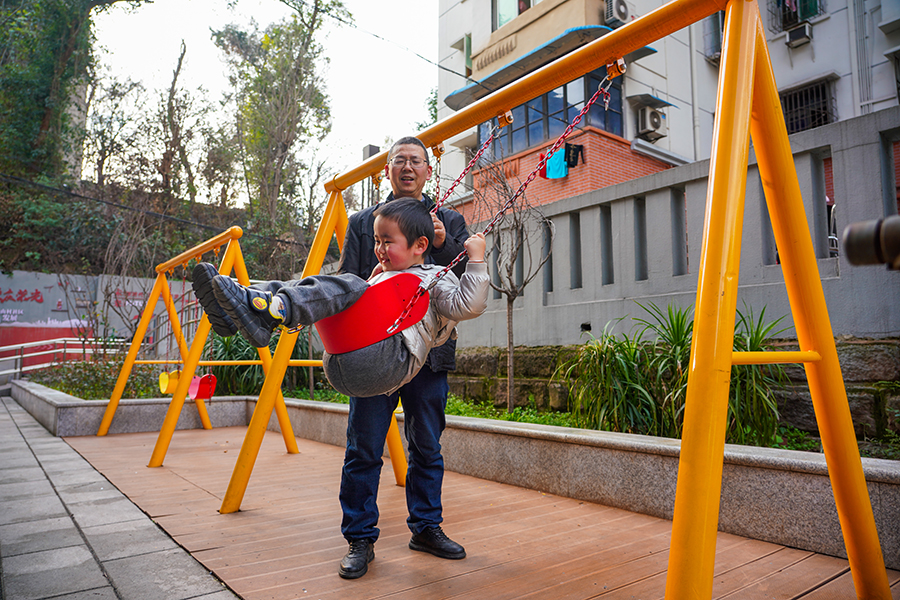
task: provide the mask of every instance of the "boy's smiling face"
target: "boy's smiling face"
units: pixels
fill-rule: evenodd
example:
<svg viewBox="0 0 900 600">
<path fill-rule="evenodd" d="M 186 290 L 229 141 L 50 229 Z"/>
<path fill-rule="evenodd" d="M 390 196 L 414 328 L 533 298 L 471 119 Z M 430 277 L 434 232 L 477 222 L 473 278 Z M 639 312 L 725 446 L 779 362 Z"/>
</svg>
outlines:
<svg viewBox="0 0 900 600">
<path fill-rule="evenodd" d="M 400 271 L 408 268 L 416 264 L 424 264 L 423 256 L 428 247 L 428 239 L 423 236 L 417 239 L 411 246 L 395 220 L 379 216 L 374 219 L 375 254 L 384 271 Z"/>
</svg>

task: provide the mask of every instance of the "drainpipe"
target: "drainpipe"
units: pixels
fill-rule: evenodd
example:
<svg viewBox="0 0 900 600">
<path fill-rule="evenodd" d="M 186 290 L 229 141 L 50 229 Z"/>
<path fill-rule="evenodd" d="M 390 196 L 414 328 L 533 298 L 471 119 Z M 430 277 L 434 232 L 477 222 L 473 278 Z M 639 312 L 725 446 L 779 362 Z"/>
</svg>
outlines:
<svg viewBox="0 0 900 600">
<path fill-rule="evenodd" d="M 853 114 L 845 116 L 841 114 L 841 118 L 848 118 L 860 116 L 860 77 L 862 74 L 856 69 L 851 68 L 851 85 Z M 860 0 L 853 0 L 852 6 L 853 11 L 853 15 L 848 14 L 847 22 L 848 26 L 848 41 L 851 40 L 857 41 L 857 30 L 855 14 L 857 12 L 856 7 Z M 858 43 L 848 43 L 849 61 L 851 65 L 858 64 Z M 852 8 L 848 6 L 848 12 Z"/>
<path fill-rule="evenodd" d="M 697 161 L 699 156 L 700 136 L 700 110 L 698 104 L 698 99 L 699 95 L 698 88 L 695 49 L 695 28 L 696 24 L 692 24 L 689 28 L 689 40 L 691 91 L 692 120 L 693 126 L 693 160 Z"/>
<path fill-rule="evenodd" d="M 856 58 L 859 81 L 860 97 L 860 111 L 862 115 L 870 114 L 872 108 L 871 71 L 869 66 L 865 4 L 863 0 L 853 0 L 855 26 Z"/>
</svg>

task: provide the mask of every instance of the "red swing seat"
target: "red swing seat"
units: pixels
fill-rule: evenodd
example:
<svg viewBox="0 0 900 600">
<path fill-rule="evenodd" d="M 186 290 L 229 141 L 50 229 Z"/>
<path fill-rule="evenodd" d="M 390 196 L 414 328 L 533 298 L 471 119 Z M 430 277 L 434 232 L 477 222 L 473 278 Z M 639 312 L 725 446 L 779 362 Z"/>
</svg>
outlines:
<svg viewBox="0 0 900 600">
<path fill-rule="evenodd" d="M 194 376 L 190 384 L 188 395 L 193 400 L 207 400 L 211 398 L 214 392 L 216 384 L 216 377 L 212 374 L 206 374 L 202 376 Z"/>
<path fill-rule="evenodd" d="M 395 323 L 419 288 L 422 279 L 411 273 L 400 273 L 369 287 L 366 291 L 352 306 L 337 314 L 319 321 L 315 325 L 323 344 L 325 351 L 331 354 L 341 354 L 362 348 L 376 343 L 419 322 L 428 310 L 429 297 L 426 292 L 415 304 L 410 313 L 401 323 L 397 330 L 390 334 L 386 331 Z"/>
</svg>

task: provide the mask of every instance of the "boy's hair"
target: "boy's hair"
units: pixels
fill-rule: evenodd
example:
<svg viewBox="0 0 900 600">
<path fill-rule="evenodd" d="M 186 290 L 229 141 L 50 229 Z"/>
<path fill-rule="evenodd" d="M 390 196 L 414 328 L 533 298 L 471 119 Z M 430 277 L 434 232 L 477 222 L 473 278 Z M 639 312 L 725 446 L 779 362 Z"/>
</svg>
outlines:
<svg viewBox="0 0 900 600">
<path fill-rule="evenodd" d="M 426 237 L 429 243 L 423 256 L 427 257 L 431 250 L 434 238 L 434 225 L 430 212 L 423 202 L 415 199 L 406 197 L 393 200 L 377 207 L 373 214 L 396 222 L 401 232 L 407 240 L 410 247 L 421 237 Z"/>
<path fill-rule="evenodd" d="M 393 157 L 398 146 L 403 145 L 415 145 L 419 147 L 423 150 L 426 164 L 430 164 L 429 161 L 427 148 L 425 146 L 418 138 L 411 136 L 406 136 L 401 138 L 392 145 L 388 153 L 389 159 Z"/>
</svg>

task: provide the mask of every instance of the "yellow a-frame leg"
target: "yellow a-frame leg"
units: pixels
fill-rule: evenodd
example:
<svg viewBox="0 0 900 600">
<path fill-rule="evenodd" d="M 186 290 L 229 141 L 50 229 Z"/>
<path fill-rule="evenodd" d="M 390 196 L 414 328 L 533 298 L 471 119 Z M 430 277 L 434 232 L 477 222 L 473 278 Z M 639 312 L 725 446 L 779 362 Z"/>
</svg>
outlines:
<svg viewBox="0 0 900 600">
<path fill-rule="evenodd" d="M 158 467 L 162 465 L 174 432 L 190 386 L 191 381 L 198 365 L 211 328 L 207 315 L 204 314 L 200 322 L 189 353 L 184 360 L 184 365 L 148 465 L 150 467 Z M 236 272 L 239 282 L 249 286 L 249 277 L 243 259 L 238 240 L 236 238 L 229 241 L 219 271 L 223 274 L 230 274 L 232 269 Z M 288 453 L 299 453 L 279 384 L 275 405 L 280 427 Z M 267 348 L 260 348 L 258 352 L 265 372 L 268 368 L 272 359 Z M 203 426 L 208 429 L 212 426 L 207 427 L 208 417 Z"/>
<path fill-rule="evenodd" d="M 725 41 L 721 67 L 693 336 L 666 591 L 667 600 L 710 598 L 712 593 L 717 525 L 721 490 L 725 433 L 731 365 L 736 363 L 804 361 L 856 591 L 858 598 L 887 600 L 892 598 L 870 503 L 818 270 L 765 40 L 756 2 L 732 0 L 726 10 Z M 764 358 L 732 354 L 746 173 L 751 131 L 801 350 L 788 356 Z"/>
</svg>

